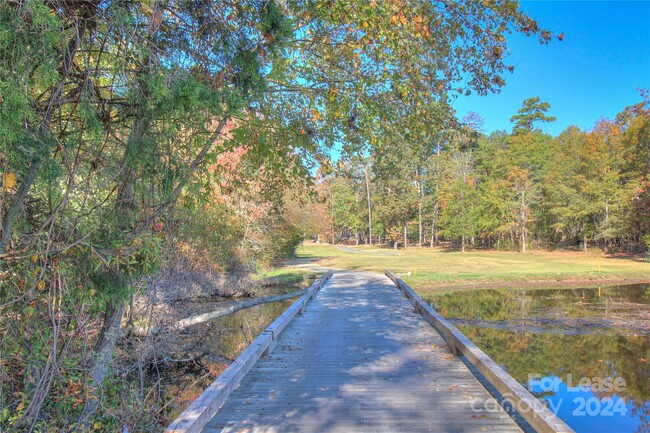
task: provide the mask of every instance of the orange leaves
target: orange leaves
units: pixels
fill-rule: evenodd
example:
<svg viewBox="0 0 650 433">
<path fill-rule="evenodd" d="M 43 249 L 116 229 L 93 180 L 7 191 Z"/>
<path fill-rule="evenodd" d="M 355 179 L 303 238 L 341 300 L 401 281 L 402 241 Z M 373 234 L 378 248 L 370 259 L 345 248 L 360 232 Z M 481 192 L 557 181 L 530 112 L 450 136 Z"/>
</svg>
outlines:
<svg viewBox="0 0 650 433">
<path fill-rule="evenodd" d="M 529 170 L 521 168 L 522 167 L 516 166 L 509 171 L 508 177 L 508 181 L 509 180 L 513 182 L 522 182 L 528 180 L 530 176 L 530 174 Z"/>
<path fill-rule="evenodd" d="M 496 59 L 501 59 L 503 55 L 503 49 L 499 46 L 494 46 L 493 48 L 492 46 L 491 53 L 492 57 Z"/>
<path fill-rule="evenodd" d="M 391 18 L 390 20 L 393 25 L 405 24 L 405 20 L 402 13 L 400 11 L 398 14 L 394 14 Z"/>
<path fill-rule="evenodd" d="M 315 110 L 311 110 L 310 112 L 311 116 L 311 121 L 314 122 L 321 120 L 323 117 L 321 113 L 319 111 Z"/>
<path fill-rule="evenodd" d="M 141 11 L 148 15 L 153 15 L 153 8 L 147 3 L 149 2 L 141 2 Z"/>
<path fill-rule="evenodd" d="M 422 26 L 422 30 L 423 36 L 427 39 L 429 39 L 431 36 L 431 31 L 429 26 L 428 25 L 424 25 Z"/>
<path fill-rule="evenodd" d="M 431 37 L 431 31 L 430 27 L 426 24 L 426 20 L 423 16 L 419 14 L 412 16 L 408 16 L 401 11 L 391 16 L 390 20 L 391 24 L 396 27 L 405 27 L 408 25 L 413 28 L 410 30 L 415 36 L 425 38 L 427 39 Z"/>
<path fill-rule="evenodd" d="M 11 189 L 15 187 L 16 185 L 16 175 L 10 172 L 8 172 L 3 175 L 2 180 L 2 184 L 3 188 L 7 189 Z"/>
<path fill-rule="evenodd" d="M 328 93 L 328 98 L 329 102 L 335 102 L 338 93 L 338 89 L 334 86 L 330 86 L 327 93 Z"/>
</svg>

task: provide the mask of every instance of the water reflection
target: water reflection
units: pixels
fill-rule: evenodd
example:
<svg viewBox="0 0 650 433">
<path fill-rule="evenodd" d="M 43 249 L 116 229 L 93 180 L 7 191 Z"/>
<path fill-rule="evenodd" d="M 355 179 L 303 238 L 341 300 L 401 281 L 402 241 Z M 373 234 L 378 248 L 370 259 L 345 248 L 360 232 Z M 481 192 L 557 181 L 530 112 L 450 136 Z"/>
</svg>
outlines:
<svg viewBox="0 0 650 433">
<path fill-rule="evenodd" d="M 650 284 L 587 289 L 482 290 L 424 295 L 424 299 L 450 319 L 474 342 L 521 383 L 527 386 L 539 397 L 544 399 L 576 432 L 650 432 Z M 625 385 L 616 389 L 594 385 L 577 387 L 581 377 L 594 383 L 594 378 L 623 379 Z"/>
<path fill-rule="evenodd" d="M 194 332 L 191 337 L 195 339 L 195 343 L 200 350 L 232 360 L 238 357 L 245 348 L 249 346 L 256 337 L 289 307 L 296 300 L 289 300 L 256 306 L 204 324 L 200 333 Z"/>
<path fill-rule="evenodd" d="M 147 383 L 152 388 L 152 399 L 165 404 L 159 422 L 161 426 L 166 426 L 173 420 L 207 388 L 248 345 L 269 325 L 289 307 L 294 300 L 290 300 L 259 305 L 246 309 L 225 317 L 191 327 L 176 337 L 176 350 L 172 357 L 182 358 L 197 353 L 196 361 L 188 364 L 161 364 L 148 372 Z M 295 286 L 263 290 L 259 296 L 268 296 L 296 290 Z M 207 311 L 217 309 L 219 302 L 207 306 L 205 302 L 200 306 Z"/>
</svg>

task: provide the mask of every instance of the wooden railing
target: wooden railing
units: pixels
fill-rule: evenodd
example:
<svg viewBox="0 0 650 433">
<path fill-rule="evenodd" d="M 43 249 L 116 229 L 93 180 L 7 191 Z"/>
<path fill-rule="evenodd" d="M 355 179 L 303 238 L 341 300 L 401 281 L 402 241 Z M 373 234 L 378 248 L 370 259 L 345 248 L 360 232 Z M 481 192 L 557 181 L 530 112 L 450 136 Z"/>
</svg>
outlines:
<svg viewBox="0 0 650 433">
<path fill-rule="evenodd" d="M 462 354 L 472 363 L 488 381 L 520 414 L 538 433 L 576 433 L 571 428 L 545 405 L 490 358 L 455 327 L 426 303 L 405 282 L 389 271 L 384 272 L 404 294 L 418 312 L 442 335 L 450 349 L 455 355 Z"/>
<path fill-rule="evenodd" d="M 296 301 L 255 339 L 229 367 L 184 411 L 178 417 L 165 431 L 165 433 L 199 433 L 225 402 L 234 389 L 238 387 L 244 377 L 252 368 L 260 357 L 267 355 L 276 347 L 278 338 L 282 332 L 296 315 L 304 312 L 308 302 L 331 276 L 332 272 L 328 271 L 310 286 L 306 293 Z"/>
</svg>

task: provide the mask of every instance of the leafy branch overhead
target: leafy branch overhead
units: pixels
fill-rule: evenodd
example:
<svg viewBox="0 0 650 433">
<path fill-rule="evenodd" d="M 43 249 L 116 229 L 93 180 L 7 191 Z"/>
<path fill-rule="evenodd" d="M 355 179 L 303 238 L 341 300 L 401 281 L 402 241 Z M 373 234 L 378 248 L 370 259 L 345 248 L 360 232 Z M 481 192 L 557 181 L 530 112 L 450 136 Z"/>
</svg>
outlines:
<svg viewBox="0 0 650 433">
<path fill-rule="evenodd" d="M 121 1 L 6 0 L 0 3 L 0 285 L 1 329 L 9 329 L 1 344 L 18 359 L 14 365 L 1 364 L 0 407 L 11 407 L 11 414 L 0 411 L 0 428 L 39 431 L 42 425 L 61 430 L 107 423 L 113 431 L 123 430 L 112 413 L 122 400 L 105 388 L 114 376 L 110 366 L 123 317 L 132 318 L 133 299 L 154 289 L 156 276 L 190 267 L 201 272 L 253 271 L 291 253 L 305 231 L 290 222 L 287 210 L 292 193 L 314 186 L 313 173 L 330 171 L 329 151 L 337 145 L 350 155 L 370 149 L 391 149 L 406 141 L 414 144 L 399 156 L 425 155 L 432 136 L 453 135 L 457 125 L 449 103 L 457 94 L 498 92 L 514 68 L 507 64 L 507 36 L 518 31 L 548 44 L 552 36 L 511 2 L 352 1 L 252 0 L 197 1 L 179 0 Z M 69 400 L 72 384 L 83 398 Z M 371 196 L 369 165 L 365 196 Z M 424 165 L 408 168 L 424 173 Z"/>
</svg>

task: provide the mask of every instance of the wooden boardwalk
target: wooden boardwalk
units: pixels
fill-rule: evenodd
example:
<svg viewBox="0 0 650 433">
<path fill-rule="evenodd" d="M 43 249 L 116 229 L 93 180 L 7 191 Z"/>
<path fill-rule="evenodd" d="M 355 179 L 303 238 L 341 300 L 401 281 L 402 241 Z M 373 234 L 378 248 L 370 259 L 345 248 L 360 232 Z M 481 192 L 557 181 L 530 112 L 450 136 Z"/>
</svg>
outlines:
<svg viewBox="0 0 650 433">
<path fill-rule="evenodd" d="M 381 275 L 359 272 L 337 271 L 308 305 L 305 313 L 296 317 L 279 337 L 277 346 L 269 356 L 261 358 L 202 431 L 206 433 L 226 432 L 271 433 L 310 432 L 318 433 L 335 432 L 347 433 L 364 432 L 521 432 L 521 428 L 498 406 L 489 403 L 490 411 L 483 409 L 491 396 L 460 359 L 452 355 L 440 335 L 414 308 L 389 279 Z"/>
</svg>

